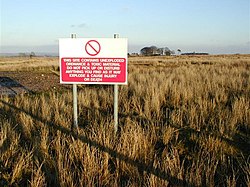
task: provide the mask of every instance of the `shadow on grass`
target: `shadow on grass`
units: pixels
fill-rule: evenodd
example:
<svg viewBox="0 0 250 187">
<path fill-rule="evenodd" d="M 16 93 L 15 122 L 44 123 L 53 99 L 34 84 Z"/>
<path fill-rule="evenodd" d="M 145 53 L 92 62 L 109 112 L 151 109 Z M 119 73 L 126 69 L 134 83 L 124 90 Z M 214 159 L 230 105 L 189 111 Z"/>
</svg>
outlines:
<svg viewBox="0 0 250 187">
<path fill-rule="evenodd" d="M 195 185 L 186 182 L 186 181 L 179 179 L 174 176 L 172 176 L 159 168 L 153 167 L 152 165 L 148 165 L 138 159 L 133 159 L 126 155 L 118 152 L 96 141 L 94 141 L 83 135 L 77 134 L 76 132 L 72 131 L 69 129 L 53 123 L 33 114 L 30 112 L 16 106 L 3 100 L 0 100 L 0 102 L 4 105 L 8 107 L 14 112 L 19 112 L 24 113 L 28 115 L 35 120 L 49 126 L 50 127 L 55 130 L 57 130 L 65 134 L 65 135 L 73 137 L 75 140 L 79 140 L 85 143 L 102 151 L 109 154 L 110 156 L 126 163 L 132 166 L 137 168 L 139 171 L 146 172 L 146 173 L 154 175 L 159 178 L 168 181 L 170 185 L 185 186 L 193 186 Z M 48 179 L 45 175 L 46 179 L 50 180 L 50 176 Z M 39 153 L 40 157 L 43 153 Z"/>
<path fill-rule="evenodd" d="M 177 124 L 173 123 L 171 120 L 166 118 L 166 123 L 163 123 L 177 130 L 183 135 L 183 139 L 186 140 L 190 147 L 189 135 L 194 134 L 199 137 L 200 136 L 204 136 L 208 138 L 211 136 L 212 137 L 216 139 L 218 139 L 235 148 L 241 152 L 247 158 L 250 154 L 250 146 L 249 129 L 246 129 L 243 124 L 237 129 L 237 133 L 234 134 L 231 139 L 228 138 L 224 135 L 218 132 L 214 131 L 209 131 L 205 129 L 200 129 L 199 131 L 188 126 L 182 127 L 181 127 Z M 119 125 L 120 123 L 119 129 L 124 123 L 125 119 L 128 118 L 141 124 L 143 128 L 147 128 L 146 124 L 159 123 L 160 121 L 149 119 L 134 112 L 130 112 L 132 113 L 123 114 L 125 113 L 119 113 Z M 91 107 L 93 108 L 87 107 L 81 107 L 81 111 L 80 113 L 79 120 L 82 121 L 83 126 L 79 128 L 83 128 L 91 124 L 90 123 L 90 122 L 84 118 L 84 116 L 91 115 L 95 115 L 96 111 L 98 111 L 101 116 L 105 117 L 109 115 L 109 114 L 113 114 L 113 109 L 112 107 L 110 111 L 99 108 Z M 69 103 L 70 106 L 73 103 Z M 162 146 L 160 149 L 164 149 Z M 162 144 L 164 143 L 159 143 Z"/>
<path fill-rule="evenodd" d="M 32 91 L 28 89 L 24 86 L 15 80 L 8 77 L 0 77 L 0 94 L 3 95 L 14 96 L 20 93 L 23 93 L 32 92 Z"/>
<path fill-rule="evenodd" d="M 188 135 L 195 134 L 196 136 L 200 136 L 202 135 L 207 137 L 207 139 L 210 135 L 211 137 L 216 138 L 224 142 L 240 151 L 244 156 L 248 157 L 250 154 L 250 146 L 249 129 L 241 129 L 239 128 L 236 133 L 232 136 L 232 139 L 226 138 L 225 135 L 218 133 L 220 132 L 213 131 L 209 131 L 205 129 L 197 130 L 190 127 L 189 126 L 181 127 L 177 124 L 173 123 L 171 120 L 166 118 L 166 123 L 164 124 L 168 125 L 173 128 L 179 130 L 180 133 L 184 135 L 184 139 L 186 138 L 187 140 L 188 136 Z M 143 116 L 132 114 L 120 114 L 120 116 L 124 118 L 128 117 L 136 121 L 141 122 L 141 124 L 155 123 L 159 123 L 159 121 L 154 120 L 150 120 Z"/>
</svg>

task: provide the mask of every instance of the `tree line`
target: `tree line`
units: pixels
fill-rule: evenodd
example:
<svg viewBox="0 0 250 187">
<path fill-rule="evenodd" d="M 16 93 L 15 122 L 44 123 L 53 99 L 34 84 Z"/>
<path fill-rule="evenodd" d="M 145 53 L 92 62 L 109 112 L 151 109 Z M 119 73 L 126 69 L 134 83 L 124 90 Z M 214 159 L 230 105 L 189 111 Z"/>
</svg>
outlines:
<svg viewBox="0 0 250 187">
<path fill-rule="evenodd" d="M 140 50 L 141 55 L 148 56 L 157 56 L 164 55 L 169 56 L 173 54 L 174 54 L 176 53 L 172 50 L 171 50 L 167 47 L 159 48 L 155 46 L 151 46 L 149 47 L 145 47 Z"/>
</svg>

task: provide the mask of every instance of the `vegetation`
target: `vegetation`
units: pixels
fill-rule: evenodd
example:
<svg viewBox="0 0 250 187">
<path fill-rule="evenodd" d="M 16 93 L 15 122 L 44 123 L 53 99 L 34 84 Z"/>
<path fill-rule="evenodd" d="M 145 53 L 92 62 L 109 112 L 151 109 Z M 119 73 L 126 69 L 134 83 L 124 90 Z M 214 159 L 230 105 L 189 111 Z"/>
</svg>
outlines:
<svg viewBox="0 0 250 187">
<path fill-rule="evenodd" d="M 55 69 L 55 67 L 58 67 L 58 59 L 50 57 L 45 57 L 47 58 L 41 57 L 36 57 L 33 55 L 31 56 L 34 58 L 30 59 L 32 58 L 26 56 L 24 57 L 0 57 L 0 74 L 2 70 L 3 71 L 33 71 L 42 70 Z"/>
<path fill-rule="evenodd" d="M 78 93 L 79 107 L 79 133 L 71 132 L 72 116 L 72 95 L 71 90 L 54 91 L 35 94 L 19 95 L 15 97 L 0 96 L 0 186 L 125 186 L 250 186 L 250 180 L 250 59 L 250 55 L 209 56 L 137 57 L 129 58 L 128 86 L 119 86 L 119 131 L 116 136 L 113 131 L 113 87 L 100 85 L 83 85 Z"/>
<path fill-rule="evenodd" d="M 160 48 L 155 47 L 157 46 L 152 46 L 150 47 L 145 47 L 140 50 L 141 55 L 146 56 L 156 56 L 163 55 L 170 56 L 171 54 L 175 54 L 175 53 L 172 49 L 172 52 L 168 47 Z"/>
</svg>

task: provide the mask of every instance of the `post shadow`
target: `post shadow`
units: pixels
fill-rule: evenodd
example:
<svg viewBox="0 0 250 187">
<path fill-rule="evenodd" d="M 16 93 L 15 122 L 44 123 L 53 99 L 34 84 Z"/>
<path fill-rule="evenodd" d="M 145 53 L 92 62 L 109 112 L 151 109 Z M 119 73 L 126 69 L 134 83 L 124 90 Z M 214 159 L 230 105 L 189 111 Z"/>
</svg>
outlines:
<svg viewBox="0 0 250 187">
<path fill-rule="evenodd" d="M 29 92 L 33 93 L 33 92 L 15 80 L 9 77 L 1 77 L 0 75 L 0 94 L 4 95 L 13 96 L 14 96 L 20 93 L 31 93 Z"/>
<path fill-rule="evenodd" d="M 39 163 L 43 163 L 41 168 L 44 173 L 44 176 L 48 186 L 57 186 L 58 182 L 58 178 L 59 178 L 56 171 L 56 167 L 53 165 L 51 165 L 45 161 L 45 156 L 43 152 L 38 148 L 39 146 L 32 147 L 34 146 L 33 145 L 36 140 L 32 139 L 37 136 L 35 132 L 31 133 L 31 137 L 27 137 L 25 134 L 24 129 L 21 125 L 15 125 L 19 123 L 18 122 L 15 117 L 15 112 L 11 112 L 7 111 L 2 108 L 0 108 L 0 114 L 2 114 L 2 117 L 6 119 L 10 119 L 10 125 L 12 130 L 19 134 L 21 139 L 18 144 L 18 146 L 22 147 L 22 148 L 31 152 L 33 152 L 33 157 L 37 158 L 39 161 Z M 0 160 L 0 186 L 8 186 L 10 181 L 4 180 L 6 179 L 1 179 L 1 171 L 4 172 L 10 173 L 12 169 L 5 166 L 4 166 L 2 162 Z M 4 154 L 8 150 L 10 145 L 11 145 L 11 140 L 7 134 L 7 137 L 3 143 L 0 147 L 0 154 Z M 26 186 L 27 184 L 27 178 L 23 177 L 18 183 L 18 186 Z M 37 145 L 41 143 L 41 139 L 38 143 Z M 20 112 L 23 110 L 18 110 L 16 111 Z M 15 153 L 17 155 L 18 153 L 19 152 Z"/>
<path fill-rule="evenodd" d="M 28 115 L 35 120 L 44 124 L 50 127 L 55 130 L 58 130 L 68 136 L 72 136 L 75 140 L 79 140 L 87 144 L 92 147 L 94 147 L 98 149 L 103 152 L 107 153 L 112 157 L 124 162 L 132 166 L 137 168 L 139 171 L 146 172 L 146 173 L 154 175 L 159 178 L 168 181 L 170 185 L 175 186 L 194 186 L 194 184 L 187 183 L 187 181 L 176 178 L 178 177 L 172 176 L 166 172 L 161 170 L 160 168 L 154 167 L 153 168 L 152 164 L 149 165 L 138 159 L 133 159 L 126 155 L 122 153 L 120 153 L 113 149 L 105 146 L 100 143 L 96 141 L 92 140 L 86 136 L 82 135 L 76 133 L 71 131 L 71 129 L 68 129 L 59 125 L 42 118 L 22 108 L 20 108 L 14 105 L 3 100 L 0 100 L 0 101 L 3 105 L 7 106 L 12 110 L 19 112 L 26 113 L 24 114 Z"/>
<path fill-rule="evenodd" d="M 177 124 L 173 123 L 170 119 L 164 119 L 168 122 L 165 124 L 175 129 L 178 129 L 181 134 L 185 135 L 184 138 L 187 138 L 187 135 L 194 134 L 197 136 L 202 136 L 202 135 L 207 137 L 212 136 L 210 137 L 216 138 L 239 150 L 243 153 L 244 156 L 248 157 L 250 154 L 250 138 L 246 136 L 248 135 L 243 136 L 243 134 L 250 134 L 248 133 L 250 132 L 245 129 L 241 130 L 240 128 L 239 131 L 243 133 L 237 133 L 230 139 L 226 137 L 218 132 L 215 132 L 209 131 L 205 129 L 200 129 L 199 131 L 188 126 L 182 127 L 181 127 Z M 149 119 L 134 112 L 128 113 L 121 113 L 120 111 L 119 115 L 120 117 L 119 121 L 121 122 L 119 128 L 120 128 L 122 124 L 124 124 L 125 119 L 129 117 L 131 119 L 135 121 L 140 122 L 140 124 L 146 124 L 154 122 L 159 122 L 157 121 L 149 120 Z M 82 107 L 81 109 L 85 111 L 89 111 L 89 112 L 94 114 L 95 111 L 99 111 L 100 115 L 104 116 L 105 118 L 108 114 L 113 112 L 112 109 L 109 111 L 99 108 L 91 107 Z M 83 127 L 81 126 L 80 128 L 84 128 L 90 124 L 89 120 L 88 122 L 80 113 L 80 118 L 83 123 Z M 146 128 L 146 125 L 145 127 L 142 128 Z"/>
</svg>

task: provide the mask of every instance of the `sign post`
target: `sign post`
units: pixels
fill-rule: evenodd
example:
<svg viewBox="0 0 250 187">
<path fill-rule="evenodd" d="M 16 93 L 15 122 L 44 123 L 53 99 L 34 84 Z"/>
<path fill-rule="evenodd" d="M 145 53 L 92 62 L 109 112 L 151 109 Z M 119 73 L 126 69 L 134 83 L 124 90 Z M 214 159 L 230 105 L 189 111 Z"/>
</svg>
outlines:
<svg viewBox="0 0 250 187">
<path fill-rule="evenodd" d="M 60 83 L 65 84 L 73 84 L 74 126 L 76 128 L 78 128 L 77 115 L 77 89 L 76 84 L 114 84 L 114 129 L 117 133 L 118 125 L 118 84 L 125 85 L 127 84 L 127 38 L 120 38 L 116 33 L 113 38 L 78 38 L 74 37 L 70 38 L 59 39 L 60 70 Z"/>
<path fill-rule="evenodd" d="M 114 86 L 114 131 L 116 135 L 118 128 L 118 86 L 116 83 Z M 114 34 L 114 37 L 115 39 L 120 37 L 119 36 L 118 34 Z"/>
<path fill-rule="evenodd" d="M 78 119 L 77 104 L 77 84 L 73 84 L 73 116 L 74 120 L 73 121 L 73 125 L 72 130 L 74 130 L 78 131 Z M 76 34 L 71 34 L 71 38 L 74 39 L 76 38 Z"/>
</svg>

